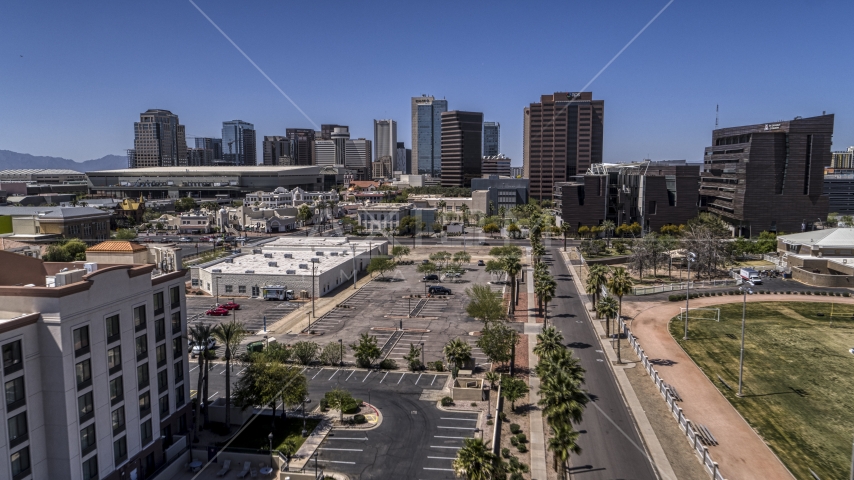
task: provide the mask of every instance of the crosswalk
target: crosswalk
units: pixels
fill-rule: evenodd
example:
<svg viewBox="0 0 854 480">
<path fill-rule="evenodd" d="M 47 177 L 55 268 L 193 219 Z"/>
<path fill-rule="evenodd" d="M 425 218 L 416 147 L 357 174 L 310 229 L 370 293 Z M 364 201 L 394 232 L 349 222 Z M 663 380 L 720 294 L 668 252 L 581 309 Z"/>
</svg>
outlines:
<svg viewBox="0 0 854 480">
<path fill-rule="evenodd" d="M 310 382 L 327 383 L 348 383 L 370 385 L 377 387 L 386 387 L 390 388 L 414 386 L 425 389 L 442 389 L 449 378 L 449 373 L 433 372 L 413 372 L 402 370 L 367 370 L 350 367 L 307 367 L 303 369 L 303 373 Z"/>
</svg>

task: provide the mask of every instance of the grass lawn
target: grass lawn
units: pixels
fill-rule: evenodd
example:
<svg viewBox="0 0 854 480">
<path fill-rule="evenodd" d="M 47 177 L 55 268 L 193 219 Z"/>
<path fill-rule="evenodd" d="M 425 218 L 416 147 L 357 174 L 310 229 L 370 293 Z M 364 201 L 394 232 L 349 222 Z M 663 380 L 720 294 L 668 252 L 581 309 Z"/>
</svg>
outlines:
<svg viewBox="0 0 854 480">
<path fill-rule="evenodd" d="M 269 416 L 258 416 L 250 423 L 230 445 L 229 447 L 269 451 L 269 441 L 268 436 L 271 430 Z M 305 440 L 301 435 L 303 424 L 301 417 L 295 417 L 284 420 L 277 416 L 275 420 L 275 426 L 273 442 L 273 449 L 278 451 L 287 438 L 294 438 L 298 449 Z M 306 419 L 306 428 L 310 434 L 319 423 L 319 420 Z"/>
<path fill-rule="evenodd" d="M 670 332 L 725 396 L 768 444 L 798 479 L 812 479 L 809 469 L 815 471 L 822 480 L 848 478 L 854 432 L 854 356 L 847 351 L 854 345 L 854 306 L 835 306 L 834 313 L 849 312 L 848 317 L 834 316 L 830 327 L 830 303 L 771 302 L 748 304 L 745 343 L 743 398 L 737 396 L 742 304 L 720 305 L 721 321 L 693 320 L 689 326 L 691 340 L 683 342 L 683 324 L 676 319 L 670 323 Z M 735 390 L 728 390 L 716 379 L 720 376 Z"/>
</svg>

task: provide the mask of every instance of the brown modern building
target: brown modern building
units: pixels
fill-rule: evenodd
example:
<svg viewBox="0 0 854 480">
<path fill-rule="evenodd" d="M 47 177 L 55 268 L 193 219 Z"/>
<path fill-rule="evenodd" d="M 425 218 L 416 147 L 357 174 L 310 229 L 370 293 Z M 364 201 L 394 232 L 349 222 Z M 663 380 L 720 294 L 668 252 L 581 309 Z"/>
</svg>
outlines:
<svg viewBox="0 0 854 480">
<path fill-rule="evenodd" d="M 648 161 L 635 163 L 594 165 L 585 175 L 576 176 L 571 182 L 556 182 L 554 189 L 554 201 L 562 221 L 570 223 L 574 229 L 584 226 L 594 226 L 602 224 L 606 220 L 611 220 L 615 225 L 639 223 L 645 232 L 659 231 L 662 226 L 683 224 L 698 215 L 698 192 L 700 164 L 687 164 L 685 160 L 670 161 Z"/>
<path fill-rule="evenodd" d="M 287 128 L 286 135 L 290 142 L 290 153 L 292 161 L 291 165 L 306 166 L 315 164 L 312 152 L 312 148 L 316 133 L 313 129 Z"/>
<path fill-rule="evenodd" d="M 268 166 L 291 165 L 291 143 L 288 137 L 280 136 L 264 136 L 263 145 L 263 165 Z"/>
<path fill-rule="evenodd" d="M 483 114 L 478 112 L 450 111 L 441 113 L 441 186 L 446 187 L 471 187 L 471 178 L 477 178 L 481 177 Z"/>
<path fill-rule="evenodd" d="M 824 169 L 831 164 L 831 139 L 833 132 L 834 114 L 754 125 L 718 129 L 713 131 L 712 146 L 705 148 L 704 166 L 700 181 L 701 209 L 719 215 L 731 225 L 735 236 L 758 236 L 762 231 L 783 232 L 798 232 L 812 229 L 815 223 L 827 218 L 829 199 L 823 191 Z"/>
<path fill-rule="evenodd" d="M 523 154 L 524 176 L 530 179 L 530 196 L 539 200 L 552 198 L 553 188 L 556 183 L 569 181 L 571 177 L 584 174 L 592 164 L 602 163 L 604 100 L 593 100 L 591 92 L 558 92 L 551 95 L 542 95 L 539 103 L 533 103 L 524 110 L 524 139 Z"/>
</svg>

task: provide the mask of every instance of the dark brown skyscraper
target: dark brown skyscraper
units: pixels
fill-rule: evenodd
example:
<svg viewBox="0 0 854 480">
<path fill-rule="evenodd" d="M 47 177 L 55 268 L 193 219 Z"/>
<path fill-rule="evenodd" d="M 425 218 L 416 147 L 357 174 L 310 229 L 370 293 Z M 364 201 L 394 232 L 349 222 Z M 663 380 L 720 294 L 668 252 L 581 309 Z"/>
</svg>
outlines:
<svg viewBox="0 0 854 480">
<path fill-rule="evenodd" d="M 441 113 L 441 186 L 446 187 L 471 187 L 471 178 L 477 178 L 481 176 L 481 163 L 483 114 L 478 112 L 451 111 Z"/>
<path fill-rule="evenodd" d="M 312 153 L 312 145 L 315 139 L 315 131 L 311 129 L 287 128 L 286 134 L 290 142 L 290 152 L 292 160 L 292 165 L 313 165 L 314 161 Z"/>
<path fill-rule="evenodd" d="M 810 229 L 816 221 L 826 219 L 828 212 L 828 196 L 823 193 L 824 167 L 830 167 L 834 114 L 806 118 L 798 118 L 788 121 L 718 129 L 713 131 L 712 146 L 705 149 L 704 164 L 700 180 L 701 209 L 719 215 L 732 226 L 736 236 L 756 237 L 763 231 L 792 233 Z"/>
<path fill-rule="evenodd" d="M 532 103 L 529 107 L 524 109 L 524 176 L 530 179 L 530 197 L 538 199 L 551 199 L 554 183 L 568 181 L 572 176 L 584 174 L 591 164 L 602 163 L 604 100 L 592 100 L 592 92 L 558 92 L 551 95 L 542 95 L 540 103 Z"/>
</svg>

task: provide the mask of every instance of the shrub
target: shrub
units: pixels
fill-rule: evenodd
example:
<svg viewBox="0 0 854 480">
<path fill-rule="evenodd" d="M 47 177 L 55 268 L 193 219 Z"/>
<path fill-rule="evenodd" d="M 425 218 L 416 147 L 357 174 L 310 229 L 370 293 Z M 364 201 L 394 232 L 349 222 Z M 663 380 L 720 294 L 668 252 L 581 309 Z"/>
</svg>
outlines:
<svg viewBox="0 0 854 480">
<path fill-rule="evenodd" d="M 511 432 L 515 435 L 521 432 L 521 428 L 520 425 L 513 423 L 511 423 L 509 427 Z"/>
<path fill-rule="evenodd" d="M 486 424 L 490 426 L 494 425 L 494 421 L 492 419 L 488 419 L 490 420 L 487 420 Z"/>
<path fill-rule="evenodd" d="M 385 359 L 380 362 L 379 368 L 385 370 L 392 370 L 397 369 L 397 365 L 394 359 Z"/>
<path fill-rule="evenodd" d="M 436 372 L 443 372 L 444 368 L 443 364 L 441 360 L 434 362 L 430 364 Z"/>
<path fill-rule="evenodd" d="M 517 438 L 518 442 L 521 443 L 527 443 L 527 438 L 525 434 L 523 433 L 518 433 L 515 438 Z"/>
<path fill-rule="evenodd" d="M 520 473 L 518 472 L 514 472 L 514 473 L 510 475 L 509 480 L 524 480 L 524 476 Z"/>
<path fill-rule="evenodd" d="M 510 441 L 511 445 L 516 446 L 520 445 L 519 444 L 518 438 L 514 436 L 510 438 Z"/>
<path fill-rule="evenodd" d="M 475 407 L 477 406 L 477 403 L 476 402 L 472 402 L 470 405 L 470 406 Z"/>
<path fill-rule="evenodd" d="M 320 407 L 322 411 L 327 411 L 328 409 L 328 402 L 326 398 L 321 398 L 320 403 Z"/>
<path fill-rule="evenodd" d="M 501 453 L 502 457 L 505 458 L 510 458 L 510 452 L 509 448 L 502 448 Z"/>
<path fill-rule="evenodd" d="M 441 405 L 446 407 L 454 404 L 454 402 L 452 398 L 448 396 L 441 398 Z"/>
<path fill-rule="evenodd" d="M 807 295 L 811 295 L 813 294 L 812 291 L 807 291 L 806 293 Z"/>
<path fill-rule="evenodd" d="M 528 451 L 527 446 L 523 443 L 519 443 L 517 447 L 518 451 L 521 453 L 525 453 Z"/>
<path fill-rule="evenodd" d="M 354 414 L 353 421 L 357 424 L 363 424 L 367 422 L 366 418 L 364 415 L 360 414 L 356 414 L 355 416 Z"/>
<path fill-rule="evenodd" d="M 499 416 L 502 422 L 507 422 L 507 416 L 505 412 L 500 412 Z"/>
</svg>

